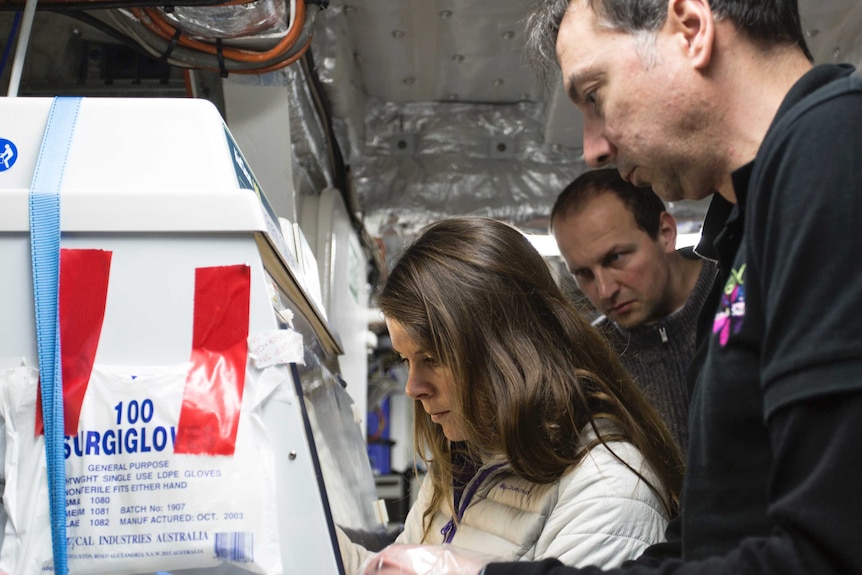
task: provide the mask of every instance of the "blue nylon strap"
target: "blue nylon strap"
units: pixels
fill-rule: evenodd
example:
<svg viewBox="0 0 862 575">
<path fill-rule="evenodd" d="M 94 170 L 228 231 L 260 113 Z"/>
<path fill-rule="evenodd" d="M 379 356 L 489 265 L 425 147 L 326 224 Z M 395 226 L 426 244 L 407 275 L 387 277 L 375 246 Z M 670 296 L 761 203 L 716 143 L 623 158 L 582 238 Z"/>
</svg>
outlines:
<svg viewBox="0 0 862 575">
<path fill-rule="evenodd" d="M 31 253 L 36 320 L 37 342 L 48 478 L 54 569 L 55 575 L 67 575 L 65 475 L 62 370 L 59 330 L 60 193 L 69 149 L 82 98 L 57 97 L 53 100 L 35 170 L 29 197 Z"/>
</svg>

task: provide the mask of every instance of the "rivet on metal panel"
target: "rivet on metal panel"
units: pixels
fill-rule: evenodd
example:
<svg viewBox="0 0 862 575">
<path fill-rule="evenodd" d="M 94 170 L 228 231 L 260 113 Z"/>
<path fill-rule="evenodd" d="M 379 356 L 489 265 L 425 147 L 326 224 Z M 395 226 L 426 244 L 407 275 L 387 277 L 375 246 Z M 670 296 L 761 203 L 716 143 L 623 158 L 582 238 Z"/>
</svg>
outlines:
<svg viewBox="0 0 862 575">
<path fill-rule="evenodd" d="M 388 147 L 391 154 L 397 156 L 406 156 L 413 155 L 416 149 L 415 136 L 411 133 L 404 132 L 393 134 L 387 137 Z"/>
<path fill-rule="evenodd" d="M 493 83 L 494 87 L 499 87 L 503 85 L 504 81 L 503 79 L 499 78 L 497 79 L 495 79 Z"/>
<path fill-rule="evenodd" d="M 288 455 L 288 458 L 291 460 L 295 460 L 297 456 L 297 453 L 294 451 L 290 451 Z"/>
<path fill-rule="evenodd" d="M 415 78 L 411 77 L 407 77 L 402 80 L 403 84 L 408 85 L 412 85 L 416 82 Z"/>
<path fill-rule="evenodd" d="M 457 63 L 458 63 L 462 62 L 465 58 L 463 55 L 459 54 L 456 54 L 452 56 L 452 60 Z"/>
<path fill-rule="evenodd" d="M 405 32 L 401 30 L 394 30 L 392 33 L 392 37 L 396 39 L 400 39 L 404 37 L 405 36 Z"/>
<path fill-rule="evenodd" d="M 497 159 L 510 159 L 514 157 L 516 151 L 515 140 L 510 136 L 498 136 L 493 138 L 489 142 L 489 157 Z"/>
<path fill-rule="evenodd" d="M 442 10 L 439 14 L 442 19 L 446 19 L 450 18 L 453 14 L 451 10 Z"/>
<path fill-rule="evenodd" d="M 509 40 L 513 39 L 515 35 L 516 34 L 512 31 L 505 31 L 502 35 L 504 39 Z"/>
</svg>

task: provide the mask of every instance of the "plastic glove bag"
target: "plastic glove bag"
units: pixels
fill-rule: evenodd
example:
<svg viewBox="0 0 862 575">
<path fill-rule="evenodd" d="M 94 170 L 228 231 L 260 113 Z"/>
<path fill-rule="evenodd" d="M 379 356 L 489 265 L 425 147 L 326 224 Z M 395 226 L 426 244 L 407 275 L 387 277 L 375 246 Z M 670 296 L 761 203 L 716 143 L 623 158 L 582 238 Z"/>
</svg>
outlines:
<svg viewBox="0 0 862 575">
<path fill-rule="evenodd" d="M 5 437 L 6 445 L 4 465 L 6 483 L 3 498 L 3 504 L 7 515 L 2 550 L 0 554 L 0 571 L 16 574 L 40 573 L 43 560 L 52 558 L 44 436 L 34 436 L 35 420 L 36 387 L 38 383 L 38 371 L 30 367 L 20 367 L 0 372 L 0 406 L 5 423 Z"/>
<path fill-rule="evenodd" d="M 85 394 L 77 435 L 66 438 L 66 528 L 69 571 L 71 575 L 119 575 L 212 567 L 227 563 L 256 574 L 270 575 L 282 572 L 277 526 L 273 454 L 259 416 L 260 403 L 277 387 L 277 379 L 249 369 L 233 456 L 186 455 L 173 453 L 188 364 L 167 368 L 112 369 L 95 365 Z M 38 371 L 25 367 L 0 372 L 3 414 L 6 421 L 6 495 L 3 502 L 9 517 L 0 558 L 0 570 L 19 575 L 53 572 L 44 437 L 33 435 Z"/>
<path fill-rule="evenodd" d="M 493 556 L 455 547 L 449 544 L 441 545 L 407 545 L 395 544 L 387 547 L 380 552 L 367 558 L 358 569 L 356 575 L 477 575 L 485 564 L 500 559 Z"/>
</svg>

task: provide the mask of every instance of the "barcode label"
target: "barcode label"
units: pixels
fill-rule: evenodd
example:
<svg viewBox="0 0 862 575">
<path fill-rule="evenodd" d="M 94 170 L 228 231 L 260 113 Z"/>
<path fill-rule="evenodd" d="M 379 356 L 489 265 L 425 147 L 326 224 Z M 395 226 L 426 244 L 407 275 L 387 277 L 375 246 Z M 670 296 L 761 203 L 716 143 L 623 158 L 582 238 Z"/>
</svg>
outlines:
<svg viewBox="0 0 862 575">
<path fill-rule="evenodd" d="M 253 542 L 254 534 L 251 532 L 221 532 L 215 534 L 215 554 L 217 559 L 227 560 L 232 562 L 243 563 L 249 563 L 254 561 L 253 550 Z"/>
</svg>

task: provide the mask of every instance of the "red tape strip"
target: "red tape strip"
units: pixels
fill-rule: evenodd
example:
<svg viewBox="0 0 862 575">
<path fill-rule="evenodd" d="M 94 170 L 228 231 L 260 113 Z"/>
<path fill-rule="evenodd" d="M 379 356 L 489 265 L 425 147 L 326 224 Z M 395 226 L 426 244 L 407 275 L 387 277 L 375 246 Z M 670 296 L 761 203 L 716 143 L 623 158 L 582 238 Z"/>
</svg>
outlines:
<svg viewBox="0 0 862 575">
<path fill-rule="evenodd" d="M 73 435 L 77 433 L 81 408 L 92 370 L 104 319 L 112 253 L 108 251 L 91 249 L 60 249 L 59 312 L 64 409 L 64 435 Z M 36 418 L 36 434 L 43 434 L 43 415 L 41 407 L 41 387 L 39 387 Z"/>
<path fill-rule="evenodd" d="M 219 267 L 197 268 L 195 280 L 193 338 L 191 358 L 192 366 L 187 376 L 174 449 L 175 453 L 221 455 L 233 455 L 239 421 L 247 358 L 250 298 L 250 268 L 245 265 Z"/>
</svg>

